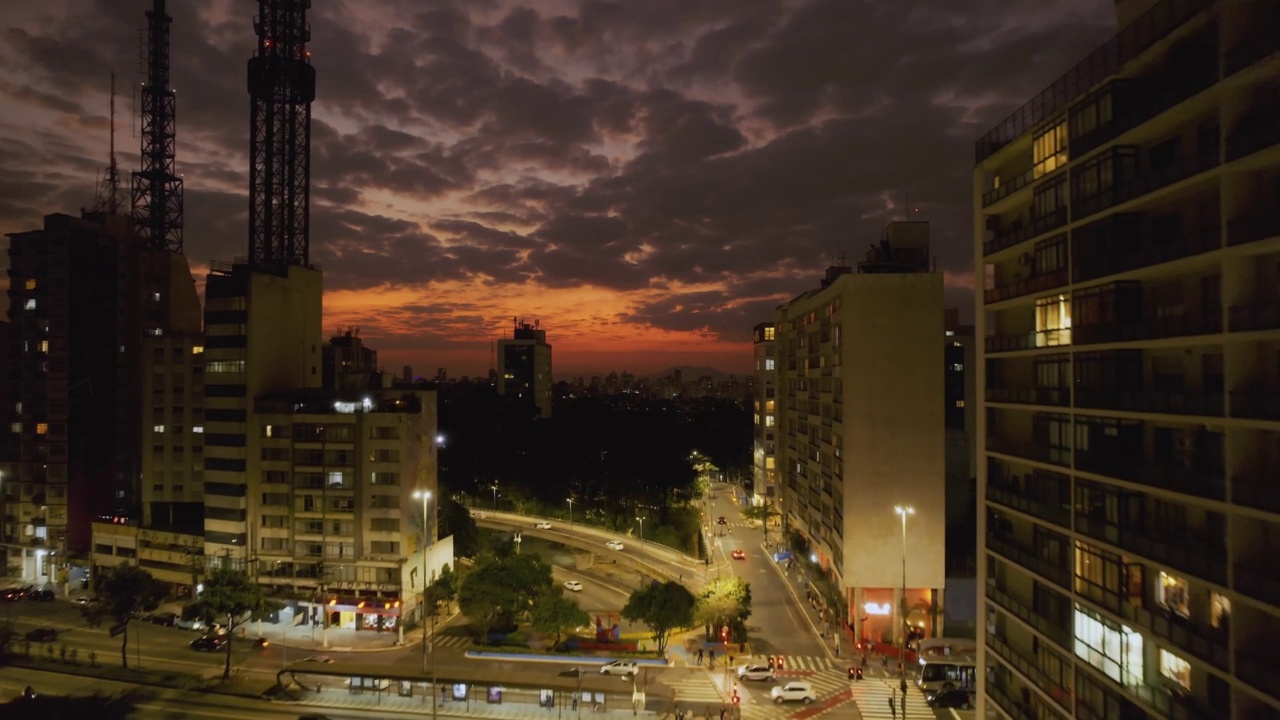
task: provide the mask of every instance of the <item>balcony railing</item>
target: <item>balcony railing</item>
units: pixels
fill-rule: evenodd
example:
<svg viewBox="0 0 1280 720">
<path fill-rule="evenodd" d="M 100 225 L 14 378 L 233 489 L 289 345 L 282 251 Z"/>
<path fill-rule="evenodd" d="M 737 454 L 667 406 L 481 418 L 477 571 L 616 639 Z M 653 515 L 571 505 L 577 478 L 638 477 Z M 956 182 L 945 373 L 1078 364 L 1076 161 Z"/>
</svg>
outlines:
<svg viewBox="0 0 1280 720">
<path fill-rule="evenodd" d="M 1066 448 L 1055 448 L 1043 443 L 1031 441 L 1015 440 L 998 436 L 988 436 L 987 443 L 987 450 L 1016 457 L 1064 466 L 1070 466 L 1070 450 Z"/>
<path fill-rule="evenodd" d="M 1254 389 L 1231 392 L 1231 416 L 1237 418 L 1276 420 L 1280 420 L 1280 392 L 1272 390 Z"/>
<path fill-rule="evenodd" d="M 986 496 L 989 500 L 1054 523 L 1064 528 L 1070 528 L 1070 507 L 1050 504 L 1013 490 L 1002 488 L 988 481 Z"/>
<path fill-rule="evenodd" d="M 1253 657 L 1249 657 L 1244 653 L 1237 651 L 1237 674 L 1240 679 L 1280 701 L 1280 674 L 1276 674 L 1274 659 L 1270 652 L 1260 653 Z M 1275 717 L 1273 715 L 1260 717 Z"/>
<path fill-rule="evenodd" d="M 1071 333 L 1070 328 L 1008 335 L 993 335 L 985 338 L 985 348 L 987 352 L 1001 352 L 1071 345 Z"/>
<path fill-rule="evenodd" d="M 1232 476 L 1232 500 L 1235 504 L 1280 513 L 1280 485 L 1275 484 L 1274 479 L 1280 476 L 1280 469 L 1265 469 L 1256 472 L 1238 473 Z"/>
<path fill-rule="evenodd" d="M 1069 388 L 1044 388 L 1022 387 L 1017 388 L 1001 387 L 988 387 L 985 391 L 987 401 L 1004 403 L 1061 406 L 1069 405 Z"/>
<path fill-rule="evenodd" d="M 1196 543 L 1192 538 L 1153 537 L 1131 527 L 1123 526 L 1119 528 L 1119 546 L 1123 548 L 1220 585 L 1226 583 L 1225 556 L 1222 552 L 1210 553 L 1202 543 Z"/>
<path fill-rule="evenodd" d="M 1118 257 L 1081 259 L 1074 264 L 1072 270 L 1073 282 L 1086 281 L 1132 270 L 1149 267 L 1219 249 L 1222 247 L 1219 229 L 1215 227 L 1212 231 L 1174 238 L 1170 242 L 1148 244 L 1136 252 Z"/>
<path fill-rule="evenodd" d="M 1035 179 L 1034 168 L 1032 168 L 1012 179 L 1004 182 L 997 187 L 985 192 L 982 199 L 982 203 L 984 208 L 1027 186 Z"/>
<path fill-rule="evenodd" d="M 1072 693 L 1056 681 L 1033 660 L 1016 651 L 1004 639 L 993 633 L 987 633 L 988 647 L 993 648 L 1005 663 L 1015 668 L 1025 677 L 1029 678 L 1034 685 L 1041 688 L 1057 703 L 1064 709 L 1071 710 Z"/>
<path fill-rule="evenodd" d="M 1058 288 L 1068 283 L 1068 273 L 1066 268 L 1059 270 L 1036 275 L 985 291 L 985 302 L 992 303 Z"/>
<path fill-rule="evenodd" d="M 1224 414 L 1224 396 L 1221 392 L 1140 390 L 1128 391 L 1117 388 L 1077 389 L 1075 393 L 1075 405 L 1081 407 L 1125 411 L 1220 417 Z"/>
<path fill-rule="evenodd" d="M 1077 221 L 1199 174 L 1215 167 L 1220 163 L 1219 148 L 1210 147 L 1194 154 L 1183 156 L 1163 166 L 1149 169 L 1138 178 L 1114 177 L 1115 188 L 1072 202 L 1072 220 Z"/>
<path fill-rule="evenodd" d="M 1263 601 L 1273 606 L 1280 606 L 1280 578 L 1276 577 L 1272 569 L 1263 566 L 1274 558 L 1267 557 L 1256 563 L 1242 563 L 1234 566 L 1235 589 L 1240 592 Z"/>
<path fill-rule="evenodd" d="M 1274 117 L 1259 117 L 1243 120 L 1238 128 L 1226 138 L 1226 160 L 1230 162 L 1247 156 L 1280 143 L 1280 118 Z"/>
<path fill-rule="evenodd" d="M 1067 224 L 1069 217 L 1066 209 L 1062 208 L 1047 215 L 1035 218 L 1029 223 L 1025 223 L 1020 220 L 1014 222 L 1008 228 L 995 232 L 991 240 L 984 241 L 984 255 L 989 255 L 1000 250 L 1019 244 L 1027 240 L 1052 231 Z"/>
<path fill-rule="evenodd" d="M 1201 464 L 1192 467 L 1155 463 L 1146 458 L 1140 448 L 1134 448 L 1131 452 L 1103 453 L 1078 452 L 1075 457 L 1076 469 L 1083 471 L 1137 483 L 1154 488 L 1163 489 L 1203 498 L 1218 500 L 1225 500 L 1225 481 L 1223 469 Z"/>
<path fill-rule="evenodd" d="M 1028 606 L 997 587 L 995 583 L 989 581 L 987 585 L 987 597 L 1007 612 L 1017 617 L 1030 626 L 1059 645 L 1063 649 L 1071 653 L 1073 646 L 1071 628 L 1053 625 L 1045 617 Z"/>
<path fill-rule="evenodd" d="M 1228 222 L 1227 246 L 1237 246 L 1259 241 L 1269 238 L 1280 236 L 1280 212 L 1273 210 L 1267 210 L 1262 212 L 1249 214 Z"/>
<path fill-rule="evenodd" d="M 1274 29 L 1270 32 L 1259 32 L 1226 52 L 1224 67 L 1224 77 L 1232 75 L 1256 63 L 1280 50 L 1280 34 Z"/>
<path fill-rule="evenodd" d="M 1229 653 L 1225 640 L 1225 633 L 1211 628 L 1201 628 L 1191 621 L 1175 614 L 1163 612 L 1153 613 L 1138 605 L 1131 603 L 1125 603 L 1123 609 L 1125 618 L 1141 627 L 1223 670 L 1227 670 L 1229 666 Z"/>
<path fill-rule="evenodd" d="M 1210 65 L 1194 75 L 1186 76 L 1176 83 L 1153 95 L 1143 92 L 1151 90 L 1151 86 L 1121 84 L 1114 87 L 1112 97 L 1113 106 L 1125 93 L 1135 97 L 1143 94 L 1144 101 L 1130 111 L 1117 116 L 1110 122 L 1071 140 L 1070 146 L 1074 157 L 1082 157 L 1094 149 L 1186 100 L 1217 82 L 1218 75 L 1216 66 Z"/>
<path fill-rule="evenodd" d="M 1070 571 L 1062 564 L 1056 564 L 1042 558 L 1030 550 L 1015 542 L 988 536 L 986 543 L 987 548 L 1020 566 L 1031 570 L 1043 577 L 1055 583 L 1064 589 L 1070 590 Z"/>
<path fill-rule="evenodd" d="M 1239 332 L 1276 329 L 1280 327 L 1280 301 L 1273 301 L 1229 308 L 1228 315 L 1229 329 L 1233 332 Z"/>
<path fill-rule="evenodd" d="M 1176 315 L 1153 316 L 1134 320 L 1104 322 L 1073 326 L 1073 342 L 1077 345 L 1134 341 L 1222 333 L 1222 314 L 1218 311 L 1206 312 L 1189 312 Z"/>
</svg>

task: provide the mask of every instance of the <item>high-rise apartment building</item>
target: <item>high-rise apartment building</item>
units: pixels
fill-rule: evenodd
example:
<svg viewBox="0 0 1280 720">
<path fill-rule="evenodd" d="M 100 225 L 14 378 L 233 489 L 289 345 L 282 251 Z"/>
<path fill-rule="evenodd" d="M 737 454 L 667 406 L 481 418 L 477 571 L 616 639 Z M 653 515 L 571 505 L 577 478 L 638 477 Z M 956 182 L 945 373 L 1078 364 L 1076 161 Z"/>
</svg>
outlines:
<svg viewBox="0 0 1280 720">
<path fill-rule="evenodd" d="M 985 271 L 976 320 L 983 348 L 977 368 L 984 397 L 979 423 L 980 599 L 986 632 L 980 634 L 979 715 L 1015 718 L 1280 718 L 1280 677 L 1273 658 L 1280 639 L 1280 587 L 1268 566 L 1280 545 L 1280 110 L 1280 4 L 1247 0 L 1125 0 L 1117 4 L 1122 30 L 978 142 L 975 178 L 975 260 Z"/>
<path fill-rule="evenodd" d="M 342 388 L 344 378 L 352 377 L 359 384 L 367 384 L 369 378 L 378 372 L 377 352 L 365 345 L 359 334 L 359 328 L 347 328 L 342 334 L 333 336 L 322 348 L 322 386 L 328 389 Z"/>
<path fill-rule="evenodd" d="M 960 323 L 958 308 L 946 310 L 944 337 L 944 419 L 946 431 L 946 483 L 948 576 L 974 577 L 976 558 L 976 467 L 977 447 L 974 436 L 976 404 L 974 363 L 976 356 L 973 326 Z"/>
<path fill-rule="evenodd" d="M 857 267 L 829 267 L 821 286 L 779 306 L 776 320 L 778 415 L 777 467 L 784 524 L 807 537 L 813 554 L 837 586 L 849 615 L 832 618 L 852 625 L 856 638 L 880 641 L 901 638 L 904 590 L 911 625 L 936 634 L 944 585 L 945 469 L 944 457 L 943 286 L 941 273 L 930 272 L 928 224 L 891 223 L 884 238 Z M 914 511 L 904 519 L 895 509 L 905 505 Z"/>
<path fill-rule="evenodd" d="M 538 328 L 538 323 L 530 324 L 516 320 L 512 338 L 504 338 L 497 341 L 497 391 L 499 396 L 514 399 L 530 405 L 538 417 L 550 418 L 552 406 L 552 346 L 546 343 L 546 331 Z"/>
<path fill-rule="evenodd" d="M 776 437 L 778 432 L 777 417 L 777 377 L 776 332 L 774 323 L 760 323 L 753 328 L 753 372 L 754 386 L 753 409 L 753 471 L 754 503 L 761 505 L 778 502 Z"/>
</svg>

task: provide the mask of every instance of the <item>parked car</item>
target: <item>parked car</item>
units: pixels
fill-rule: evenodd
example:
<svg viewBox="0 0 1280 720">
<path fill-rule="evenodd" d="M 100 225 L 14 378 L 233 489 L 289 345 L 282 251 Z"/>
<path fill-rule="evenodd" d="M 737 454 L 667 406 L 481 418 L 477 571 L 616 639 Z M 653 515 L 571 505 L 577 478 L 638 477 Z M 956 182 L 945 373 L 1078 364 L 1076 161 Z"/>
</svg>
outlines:
<svg viewBox="0 0 1280 720">
<path fill-rule="evenodd" d="M 16 588 L 8 588 L 0 591 L 0 600 L 5 601 L 17 601 L 22 599 L 22 594 L 20 589 Z"/>
<path fill-rule="evenodd" d="M 157 612 L 149 615 L 146 619 L 152 623 L 158 625 L 170 627 L 174 627 L 179 617 L 178 613 L 170 612 Z"/>
<path fill-rule="evenodd" d="M 55 600 L 55 592 L 51 589 L 34 589 L 29 591 L 26 596 L 28 600 L 40 602 L 49 602 Z"/>
<path fill-rule="evenodd" d="M 540 521 L 534 524 L 534 529 L 548 530 L 552 528 L 552 523 L 545 521 Z"/>
<path fill-rule="evenodd" d="M 738 668 L 737 673 L 739 680 L 771 681 L 775 679 L 775 671 L 766 665 L 754 665 L 744 664 Z"/>
<path fill-rule="evenodd" d="M 969 690 L 953 688 L 940 691 L 925 698 L 931 707 L 940 708 L 950 708 L 969 709 L 973 707 L 972 696 Z"/>
<path fill-rule="evenodd" d="M 24 637 L 27 641 L 39 643 L 48 643 L 55 642 L 58 637 L 58 631 L 53 628 L 46 627 L 32 630 L 26 633 Z"/>
<path fill-rule="evenodd" d="M 583 589 L 583 584 L 579 581 L 573 580 L 564 582 L 564 588 L 573 592 L 581 592 Z"/>
<path fill-rule="evenodd" d="M 206 623 L 198 618 L 186 618 L 179 616 L 174 622 L 174 626 L 180 629 L 191 631 L 200 631 L 206 629 Z"/>
<path fill-rule="evenodd" d="M 619 551 L 623 550 L 624 546 L 622 542 L 614 540 L 606 542 L 606 547 L 612 550 Z"/>
<path fill-rule="evenodd" d="M 83 607 L 90 605 L 99 603 L 99 599 L 95 597 L 81 596 L 73 600 L 74 606 Z"/>
<path fill-rule="evenodd" d="M 784 685 L 774 687 L 771 691 L 771 697 L 776 704 L 788 701 L 800 701 L 806 704 L 811 703 L 814 699 L 813 687 L 810 683 L 801 681 L 791 681 Z"/>
<path fill-rule="evenodd" d="M 605 675 L 619 675 L 625 677 L 634 676 L 638 671 L 637 663 L 633 660 L 617 660 L 602 666 L 600 670 L 600 674 Z"/>
<path fill-rule="evenodd" d="M 190 649 L 202 652 L 214 652 L 220 650 L 228 641 L 224 638 L 216 636 L 210 636 L 206 635 L 196 639 L 189 644 Z"/>
<path fill-rule="evenodd" d="M 741 549 L 735 549 L 731 554 L 733 559 L 737 560 L 741 560 L 745 559 L 745 552 Z"/>
</svg>

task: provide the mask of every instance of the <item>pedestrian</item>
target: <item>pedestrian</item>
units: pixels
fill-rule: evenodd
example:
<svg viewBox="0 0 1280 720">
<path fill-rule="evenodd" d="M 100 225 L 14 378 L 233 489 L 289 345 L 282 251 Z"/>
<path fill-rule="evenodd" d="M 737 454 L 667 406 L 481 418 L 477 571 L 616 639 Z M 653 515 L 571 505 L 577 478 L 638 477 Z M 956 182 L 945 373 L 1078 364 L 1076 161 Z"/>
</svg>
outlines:
<svg viewBox="0 0 1280 720">
<path fill-rule="evenodd" d="M 715 653 L 714 649 L 709 651 L 708 659 L 710 667 L 714 667 L 715 661 Z"/>
<path fill-rule="evenodd" d="M 882 670 L 887 672 L 888 659 L 887 655 L 882 655 Z"/>
<path fill-rule="evenodd" d="M 684 720 L 684 714 L 682 709 L 677 705 L 675 708 L 675 716 L 676 720 Z"/>
<path fill-rule="evenodd" d="M 896 718 L 896 707 L 894 697 L 891 696 L 888 700 L 889 707 L 891 712 L 891 716 Z"/>
<path fill-rule="evenodd" d="M 699 648 L 697 655 L 697 663 L 700 667 L 704 658 L 704 650 Z"/>
<path fill-rule="evenodd" d="M 773 656 L 769 656 L 768 661 L 768 667 L 771 673 L 775 670 L 775 660 Z"/>
<path fill-rule="evenodd" d="M 572 694 L 571 710 L 576 711 L 578 708 L 578 702 L 579 702 L 577 693 Z"/>
<path fill-rule="evenodd" d="M 448 702 L 447 695 L 447 690 L 445 686 L 441 686 L 440 690 L 441 698 L 441 703 L 444 704 Z"/>
<path fill-rule="evenodd" d="M 727 712 L 727 710 L 723 705 L 720 710 L 720 720 L 726 720 Z"/>
<path fill-rule="evenodd" d="M 734 656 L 733 654 L 729 654 L 728 659 L 728 667 L 732 667 L 734 663 Z"/>
</svg>

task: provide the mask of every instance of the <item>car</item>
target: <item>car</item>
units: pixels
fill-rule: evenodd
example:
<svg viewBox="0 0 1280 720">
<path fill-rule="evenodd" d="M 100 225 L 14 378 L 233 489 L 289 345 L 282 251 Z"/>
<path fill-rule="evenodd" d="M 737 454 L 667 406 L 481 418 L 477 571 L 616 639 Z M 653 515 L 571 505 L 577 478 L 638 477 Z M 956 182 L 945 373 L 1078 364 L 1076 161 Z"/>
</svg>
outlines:
<svg viewBox="0 0 1280 720">
<path fill-rule="evenodd" d="M 573 592 L 581 592 L 583 589 L 583 584 L 579 581 L 573 580 L 564 582 L 564 588 Z"/>
<path fill-rule="evenodd" d="M 633 660 L 618 660 L 603 665 L 600 669 L 600 674 L 605 675 L 617 675 L 625 677 L 630 677 L 635 675 L 638 671 L 637 663 Z"/>
<path fill-rule="evenodd" d="M 205 635 L 191 642 L 188 646 L 193 650 L 204 652 L 214 652 L 223 648 L 227 641 L 223 637 Z"/>
<path fill-rule="evenodd" d="M 157 612 L 149 615 L 146 619 L 152 623 L 158 625 L 170 627 L 174 627 L 179 617 L 178 613 L 170 612 Z"/>
<path fill-rule="evenodd" d="M 194 631 L 200 631 L 206 629 L 206 623 L 198 618 L 191 618 L 179 616 L 174 622 L 173 626 L 183 630 Z"/>
<path fill-rule="evenodd" d="M 40 602 L 49 602 L 55 600 L 55 592 L 51 589 L 40 589 L 38 590 L 31 590 L 27 595 L 28 600 Z"/>
<path fill-rule="evenodd" d="M 0 600 L 7 601 L 17 601 L 21 599 L 22 595 L 20 590 L 16 588 L 7 588 L 9 589 L 0 590 Z"/>
<path fill-rule="evenodd" d="M 614 540 L 606 542 L 606 547 L 612 550 L 619 551 L 623 550 L 624 546 L 622 542 Z"/>
<path fill-rule="evenodd" d="M 720 525 L 726 525 L 727 521 L 725 516 L 719 516 L 717 520 L 717 524 Z"/>
<path fill-rule="evenodd" d="M 810 683 L 801 681 L 791 681 L 784 685 L 776 686 L 771 690 L 771 698 L 776 704 L 788 701 L 800 701 L 807 705 L 814 700 L 814 692 L 813 687 Z"/>
<path fill-rule="evenodd" d="M 309 662 L 330 664 L 334 662 L 331 657 L 324 655 L 313 655 L 305 658 L 300 662 Z"/>
<path fill-rule="evenodd" d="M 32 630 L 26 633 L 24 637 L 28 642 L 48 643 L 55 642 L 58 638 L 58 631 L 53 628 L 46 627 Z"/>
<path fill-rule="evenodd" d="M 81 596 L 73 600 L 74 606 L 83 607 L 93 604 L 97 604 L 99 601 L 97 597 Z"/>
<path fill-rule="evenodd" d="M 552 523 L 545 521 L 540 521 L 536 523 L 532 526 L 536 529 L 544 530 L 548 530 L 552 528 Z"/>
<path fill-rule="evenodd" d="M 940 708 L 950 708 L 969 709 L 973 707 L 972 695 L 967 689 L 953 688 L 939 691 L 926 697 L 926 701 L 931 707 Z"/>
<path fill-rule="evenodd" d="M 737 669 L 737 677 L 741 680 L 748 680 L 771 681 L 775 679 L 775 674 L 773 669 L 766 665 L 756 665 L 744 664 Z"/>
<path fill-rule="evenodd" d="M 484 519 L 488 516 L 486 512 L 475 510 L 471 510 L 469 515 L 473 518 Z"/>
<path fill-rule="evenodd" d="M 735 549 L 731 554 L 733 559 L 737 560 L 741 560 L 745 559 L 745 552 L 740 549 Z"/>
</svg>

